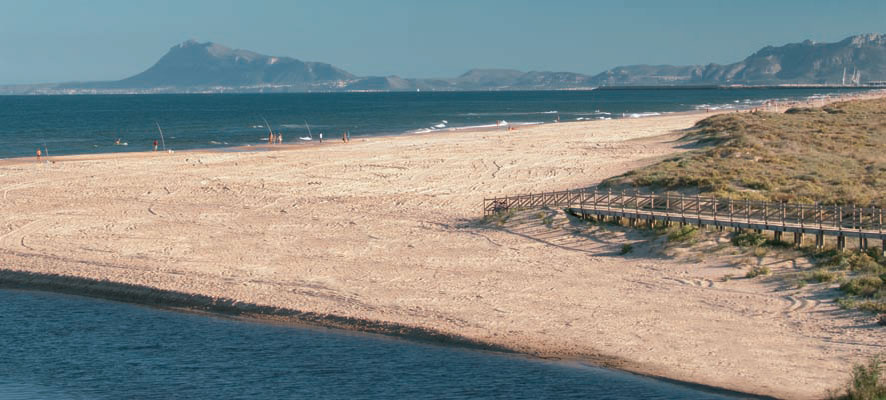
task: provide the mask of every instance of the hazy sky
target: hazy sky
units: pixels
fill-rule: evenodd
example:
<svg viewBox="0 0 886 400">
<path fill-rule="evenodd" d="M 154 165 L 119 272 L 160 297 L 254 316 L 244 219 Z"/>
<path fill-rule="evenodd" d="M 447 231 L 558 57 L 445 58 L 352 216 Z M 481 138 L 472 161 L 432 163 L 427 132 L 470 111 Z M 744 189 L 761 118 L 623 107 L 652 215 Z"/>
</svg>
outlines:
<svg viewBox="0 0 886 400">
<path fill-rule="evenodd" d="M 359 75 L 399 75 L 405 77 L 453 77 L 472 67 L 567 71 L 594 74 L 620 64 L 694 64 L 735 62 L 766 45 L 778 45 L 810 39 L 823 42 L 836 41 L 853 34 L 886 31 L 886 3 L 882 0 L 842 1 L 838 0 L 646 1 L 482 1 L 374 1 L 294 0 L 212 1 L 0 0 L 0 84 L 120 79 L 147 69 L 172 46 L 191 38 L 272 55 L 290 56 L 308 61 L 325 61 Z"/>
</svg>

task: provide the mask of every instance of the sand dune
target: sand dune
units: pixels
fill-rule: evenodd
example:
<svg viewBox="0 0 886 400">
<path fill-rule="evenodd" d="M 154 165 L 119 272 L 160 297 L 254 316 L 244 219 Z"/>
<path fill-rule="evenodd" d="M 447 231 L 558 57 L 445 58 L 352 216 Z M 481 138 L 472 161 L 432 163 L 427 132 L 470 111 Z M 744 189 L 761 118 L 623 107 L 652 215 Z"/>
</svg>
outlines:
<svg viewBox="0 0 886 400">
<path fill-rule="evenodd" d="M 550 228 L 525 212 L 501 227 L 480 224 L 482 198 L 497 195 L 584 187 L 678 151 L 674 133 L 691 126 L 706 114 L 684 114 L 649 118 L 555 124 L 518 129 L 402 136 L 255 152 L 143 154 L 65 157 L 50 165 L 20 159 L 0 165 L 0 265 L 8 270 L 65 275 L 138 285 L 340 317 L 374 320 L 437 331 L 540 356 L 578 358 L 643 373 L 756 393 L 788 397 L 819 397 L 845 380 L 849 363 L 885 349 L 886 332 L 871 325 L 868 316 L 840 311 L 832 302 L 755 281 L 718 282 L 725 269 L 714 261 L 693 263 L 653 255 L 655 242 L 627 257 L 616 254 L 631 234 L 577 235 L 574 222 L 553 211 Z"/>
</svg>

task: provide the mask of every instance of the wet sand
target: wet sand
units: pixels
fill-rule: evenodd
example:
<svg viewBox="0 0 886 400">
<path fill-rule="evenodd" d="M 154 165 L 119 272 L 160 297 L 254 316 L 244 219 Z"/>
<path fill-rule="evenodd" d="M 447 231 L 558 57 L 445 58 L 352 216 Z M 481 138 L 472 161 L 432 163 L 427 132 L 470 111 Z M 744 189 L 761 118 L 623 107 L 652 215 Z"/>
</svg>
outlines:
<svg viewBox="0 0 886 400">
<path fill-rule="evenodd" d="M 516 130 L 462 131 L 328 142 L 320 146 L 294 146 L 259 152 L 188 152 L 60 157 L 50 164 L 18 159 L 0 165 L 0 283 L 65 291 L 65 279 L 47 277 L 54 274 L 107 282 L 107 291 L 71 284 L 67 291 L 110 297 L 121 284 L 160 290 L 155 299 L 161 305 L 189 306 L 188 299 L 166 305 L 163 296 L 194 295 L 193 305 L 213 311 L 212 304 L 291 317 L 325 325 L 394 333 L 407 330 L 539 356 L 580 359 L 640 373 L 753 393 L 796 398 L 822 397 L 845 382 L 851 363 L 886 349 L 886 332 L 872 323 L 870 315 L 843 311 L 829 300 L 761 280 L 718 280 L 731 271 L 715 260 L 694 262 L 657 255 L 655 242 L 625 256 L 618 255 L 622 244 L 640 234 L 580 235 L 575 221 L 554 210 L 547 225 L 531 213 L 519 215 L 502 226 L 481 222 L 483 197 L 584 187 L 680 151 L 679 133 L 709 114 L 695 113 L 635 119 L 552 124 Z M 118 299 L 126 300 L 126 290 L 119 290 Z"/>
</svg>

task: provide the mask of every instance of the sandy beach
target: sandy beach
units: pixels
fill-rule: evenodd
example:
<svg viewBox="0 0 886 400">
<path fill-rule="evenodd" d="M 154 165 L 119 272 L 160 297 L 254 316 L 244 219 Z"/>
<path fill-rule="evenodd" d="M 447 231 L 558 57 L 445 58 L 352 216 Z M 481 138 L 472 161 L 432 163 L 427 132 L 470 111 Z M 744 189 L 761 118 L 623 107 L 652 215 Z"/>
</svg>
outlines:
<svg viewBox="0 0 886 400">
<path fill-rule="evenodd" d="M 830 299 L 763 280 L 720 280 L 726 273 L 741 274 L 718 260 L 657 256 L 661 241 L 641 241 L 641 233 L 627 232 L 587 235 L 561 212 L 550 210 L 551 223 L 544 223 L 533 213 L 523 213 L 501 226 L 481 222 L 483 197 L 586 187 L 681 150 L 680 132 L 711 114 L 691 113 L 646 118 L 552 124 L 507 130 L 467 131 L 336 141 L 319 146 L 284 146 L 271 151 L 111 154 L 62 157 L 49 164 L 19 159 L 0 162 L 0 265 L 6 271 L 52 274 L 147 287 L 323 316 L 343 327 L 350 321 L 371 321 L 451 335 L 495 347 L 543 357 L 578 359 L 639 373 L 758 394 L 792 398 L 819 398 L 845 383 L 851 364 L 886 350 L 886 330 L 873 323 L 870 315 L 842 310 Z M 625 242 L 637 242 L 637 251 L 623 257 L 618 251 Z M 773 270 L 795 268 L 795 262 L 773 263 Z"/>
</svg>

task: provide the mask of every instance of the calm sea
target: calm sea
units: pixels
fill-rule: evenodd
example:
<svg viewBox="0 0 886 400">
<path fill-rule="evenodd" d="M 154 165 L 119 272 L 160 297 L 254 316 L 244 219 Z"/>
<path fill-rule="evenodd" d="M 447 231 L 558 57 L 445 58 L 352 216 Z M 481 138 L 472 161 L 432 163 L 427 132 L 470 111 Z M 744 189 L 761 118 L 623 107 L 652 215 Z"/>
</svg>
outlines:
<svg viewBox="0 0 886 400">
<path fill-rule="evenodd" d="M 0 399 L 312 399 L 316 398 L 357 399 L 369 398 L 498 399 L 714 399 L 726 396 L 633 375 L 574 363 L 551 362 L 503 354 L 416 343 L 399 339 L 318 328 L 306 328 L 254 323 L 175 312 L 87 298 L 39 292 L 0 289 Z"/>
<path fill-rule="evenodd" d="M 150 150 L 153 141 L 161 139 L 156 124 L 162 126 L 166 148 L 178 149 L 213 148 L 260 144 L 267 141 L 267 124 L 276 132 L 281 132 L 286 142 L 300 142 L 299 137 L 317 137 L 322 131 L 327 139 L 340 139 L 342 132 L 349 131 L 353 137 L 435 131 L 462 127 L 495 125 L 497 121 L 519 124 L 549 123 L 557 119 L 565 121 L 642 117 L 663 113 L 707 108 L 726 109 L 754 107 L 766 99 L 800 99 L 852 91 L 844 89 L 634 89 L 628 90 L 497 92 L 345 93 L 281 94 L 146 95 L 70 96 L 0 96 L 0 158 L 33 156 L 39 146 L 51 155 Z M 114 145 L 117 139 L 124 145 Z"/>
</svg>

